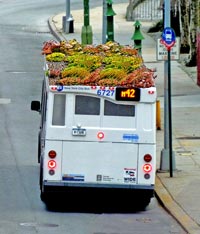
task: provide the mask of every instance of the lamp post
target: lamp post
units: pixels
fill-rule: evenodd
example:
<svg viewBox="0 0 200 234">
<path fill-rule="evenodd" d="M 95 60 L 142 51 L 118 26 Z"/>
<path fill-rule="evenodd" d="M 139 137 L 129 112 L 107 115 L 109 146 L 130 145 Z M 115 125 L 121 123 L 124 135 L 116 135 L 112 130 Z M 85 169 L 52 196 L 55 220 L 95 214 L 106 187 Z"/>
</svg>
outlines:
<svg viewBox="0 0 200 234">
<path fill-rule="evenodd" d="M 112 0 L 107 0 L 107 8 L 106 12 L 107 20 L 107 36 L 106 40 L 109 41 L 114 41 L 114 17 L 116 14 L 112 8 Z"/>
<path fill-rule="evenodd" d="M 82 44 L 92 44 L 93 42 L 93 36 L 92 27 L 90 26 L 89 13 L 89 0 L 84 0 L 84 25 L 82 26 L 82 30 L 81 34 Z"/>
<path fill-rule="evenodd" d="M 102 13 L 103 11 L 102 18 L 102 23 L 103 21 L 102 26 L 102 44 L 105 44 L 106 42 L 107 27 L 107 18 L 106 14 L 107 10 L 107 5 L 106 0 L 103 0 L 103 9 Z"/>
<path fill-rule="evenodd" d="M 131 39 L 134 40 L 134 48 L 138 50 L 138 52 L 141 56 L 142 52 L 142 41 L 144 38 L 144 37 L 141 32 L 140 29 L 141 23 L 137 20 L 134 25 L 135 26 L 135 30 L 133 35 Z"/>
</svg>

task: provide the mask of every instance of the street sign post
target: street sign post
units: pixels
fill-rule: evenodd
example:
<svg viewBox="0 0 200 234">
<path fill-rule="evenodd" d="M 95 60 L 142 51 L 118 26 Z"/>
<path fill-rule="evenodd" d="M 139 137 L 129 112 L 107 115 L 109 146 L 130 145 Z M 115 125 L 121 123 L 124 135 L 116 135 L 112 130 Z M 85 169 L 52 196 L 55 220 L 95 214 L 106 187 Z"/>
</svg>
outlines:
<svg viewBox="0 0 200 234">
<path fill-rule="evenodd" d="M 176 37 L 175 33 L 173 29 L 169 27 L 165 27 L 162 34 L 161 43 L 165 46 L 167 50 L 168 60 L 168 100 L 168 130 L 169 136 L 168 134 L 169 148 L 169 161 L 170 177 L 173 177 L 173 156 L 172 137 L 172 124 L 171 105 L 171 60 L 170 53 L 171 49 L 174 45 L 176 41 Z"/>
</svg>

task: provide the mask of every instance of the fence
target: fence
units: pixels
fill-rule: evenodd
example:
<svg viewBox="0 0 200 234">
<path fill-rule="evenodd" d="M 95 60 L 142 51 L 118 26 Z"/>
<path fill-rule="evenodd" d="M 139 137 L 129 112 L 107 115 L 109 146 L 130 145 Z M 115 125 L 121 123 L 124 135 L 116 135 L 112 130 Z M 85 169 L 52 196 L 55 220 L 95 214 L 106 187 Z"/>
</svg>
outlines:
<svg viewBox="0 0 200 234">
<path fill-rule="evenodd" d="M 127 19 L 128 21 L 143 20 L 147 20 L 151 21 L 156 20 L 161 20 L 163 17 L 163 11 L 162 7 L 161 2 L 160 0 L 151 0 L 139 1 L 142 2 L 135 7 L 134 3 L 136 2 L 134 0 L 130 0 L 129 7 L 128 5 L 127 12 Z"/>
</svg>

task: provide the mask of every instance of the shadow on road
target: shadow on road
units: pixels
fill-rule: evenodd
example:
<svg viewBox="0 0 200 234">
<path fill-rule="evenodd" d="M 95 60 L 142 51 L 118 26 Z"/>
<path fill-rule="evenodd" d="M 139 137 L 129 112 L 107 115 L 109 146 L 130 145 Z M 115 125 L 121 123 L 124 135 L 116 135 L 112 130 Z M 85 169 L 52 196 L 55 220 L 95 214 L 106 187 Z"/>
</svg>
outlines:
<svg viewBox="0 0 200 234">
<path fill-rule="evenodd" d="M 139 197 L 135 198 L 131 196 L 130 197 L 118 195 L 118 194 L 112 195 L 114 194 L 91 194 L 87 195 L 79 194 L 64 194 L 60 195 L 56 195 L 55 197 L 53 196 L 46 202 L 46 206 L 48 211 L 57 212 L 64 212 L 87 213 L 134 213 L 142 211 L 143 211 L 147 208 L 143 204 Z"/>
</svg>

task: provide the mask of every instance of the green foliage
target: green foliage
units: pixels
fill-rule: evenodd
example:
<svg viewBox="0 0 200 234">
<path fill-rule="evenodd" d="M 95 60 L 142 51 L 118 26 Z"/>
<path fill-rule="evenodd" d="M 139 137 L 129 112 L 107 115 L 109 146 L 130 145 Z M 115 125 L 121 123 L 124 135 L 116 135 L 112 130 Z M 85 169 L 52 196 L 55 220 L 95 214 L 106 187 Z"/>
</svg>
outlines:
<svg viewBox="0 0 200 234">
<path fill-rule="evenodd" d="M 53 52 L 53 53 L 46 55 L 46 60 L 50 62 L 59 62 L 64 61 L 66 57 L 65 54 L 64 54 L 60 52 Z"/>
<path fill-rule="evenodd" d="M 114 42 L 107 42 L 106 44 L 95 46 L 82 46 L 75 39 L 68 42 L 61 41 L 59 48 L 57 44 L 55 49 L 59 52 L 54 52 L 45 55 L 48 62 L 48 72 L 47 74 L 51 79 L 52 84 L 67 85 L 89 85 L 112 86 L 124 86 L 147 87 L 154 86 L 154 81 L 153 72 L 144 66 L 142 57 L 138 53 L 138 51 L 130 46 L 122 46 Z M 52 48 L 46 48 L 46 52 L 52 51 Z M 52 46 L 48 42 L 47 45 Z"/>
<path fill-rule="evenodd" d="M 74 66 L 87 69 L 90 73 L 91 72 L 98 68 L 102 65 L 102 61 L 101 63 L 102 58 L 100 56 L 94 55 L 78 54 L 74 54 L 76 55 L 68 56 L 67 60 L 68 64 L 68 67 L 74 67 Z"/>
<path fill-rule="evenodd" d="M 121 69 L 125 71 L 127 72 L 125 73 L 129 73 L 135 70 L 141 66 L 142 62 L 142 58 L 138 56 L 126 57 L 127 56 L 116 55 L 112 55 L 114 56 L 105 57 L 103 61 L 105 64 L 105 69 L 110 68 Z"/>
<path fill-rule="evenodd" d="M 72 67 L 68 67 L 64 69 L 61 73 L 62 78 L 69 77 L 78 77 L 83 78 L 89 75 L 90 74 L 88 70 L 87 72 L 87 69 L 79 67 L 77 69 L 77 66 L 70 66 Z"/>
<path fill-rule="evenodd" d="M 123 69 L 111 68 L 107 68 L 103 70 L 100 73 L 100 78 L 103 79 L 114 79 L 119 80 L 123 79 L 127 75 L 126 71 L 122 70 Z"/>
</svg>

